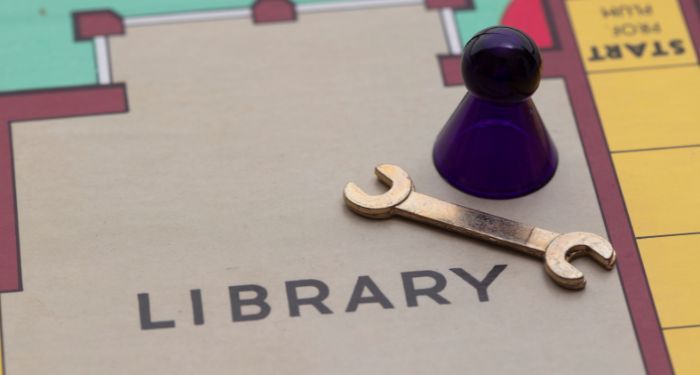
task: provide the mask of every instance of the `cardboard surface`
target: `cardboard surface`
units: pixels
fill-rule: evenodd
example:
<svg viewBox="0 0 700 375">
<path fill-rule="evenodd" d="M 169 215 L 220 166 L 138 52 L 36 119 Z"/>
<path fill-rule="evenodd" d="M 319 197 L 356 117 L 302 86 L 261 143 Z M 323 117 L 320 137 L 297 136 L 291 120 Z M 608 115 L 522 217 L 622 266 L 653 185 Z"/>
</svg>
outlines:
<svg viewBox="0 0 700 375">
<path fill-rule="evenodd" d="M 562 80 L 545 80 L 534 99 L 560 152 L 560 167 L 551 183 L 535 194 L 512 201 L 488 201 L 462 195 L 439 178 L 430 158 L 433 139 L 464 93 L 463 88 L 442 88 L 434 57 L 444 46 L 438 19 L 418 6 L 305 16 L 302 23 L 255 28 L 248 22 L 188 23 L 130 29 L 125 38 L 110 40 L 114 80 L 129 82 L 129 114 L 15 124 L 13 128 L 24 285 L 24 292 L 2 296 L 7 373 L 231 373 L 279 374 L 286 373 L 510 373 L 640 373 L 644 371 L 618 276 L 584 260 L 575 263 L 590 281 L 585 292 L 573 293 L 557 288 L 546 276 L 541 261 L 403 220 L 371 221 L 344 209 L 341 190 L 349 180 L 380 193 L 371 168 L 384 161 L 400 165 L 411 174 L 419 192 L 560 232 L 579 230 L 606 234 Z M 229 286 L 255 284 L 266 288 L 270 314 L 262 320 L 232 322 Z M 327 315 L 303 305 L 299 317 L 291 317 L 285 283 L 313 278 L 328 286 Z M 416 307 L 408 307 L 401 273 L 431 270 L 445 277 L 444 305 L 420 296 Z M 358 276 L 370 276 L 394 308 L 362 303 L 355 312 L 346 312 Z M 481 280 L 496 264 L 507 266 L 488 289 L 489 301 L 480 302 L 475 289 L 449 269 L 460 268 Z M 175 328 L 142 330 L 137 294 L 148 293 L 152 321 L 175 321 Z M 204 324 L 195 326 L 190 293 L 194 289 L 202 292 Z M 431 287 L 431 278 L 415 278 L 416 288 Z M 299 288 L 299 298 L 313 296 L 314 288 Z M 255 314 L 254 305 L 243 313 Z"/>
</svg>

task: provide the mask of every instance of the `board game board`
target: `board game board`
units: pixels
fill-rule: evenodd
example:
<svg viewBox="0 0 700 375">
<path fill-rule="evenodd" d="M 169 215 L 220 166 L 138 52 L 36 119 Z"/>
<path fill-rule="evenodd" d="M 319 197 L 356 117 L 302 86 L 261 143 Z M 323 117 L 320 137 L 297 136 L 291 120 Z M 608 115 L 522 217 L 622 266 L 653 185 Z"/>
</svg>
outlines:
<svg viewBox="0 0 700 375">
<path fill-rule="evenodd" d="M 69 373 L 473 373 L 609 373 L 695 374 L 700 368 L 700 279 L 698 275 L 700 158 L 699 98 L 700 4 L 697 0 L 332 0 L 83 1 L 64 0 L 47 3 L 10 2 L 0 5 L 0 222 L 0 374 Z M 534 99 L 562 158 L 551 183 L 527 197 L 502 202 L 465 196 L 441 180 L 429 158 L 434 138 L 465 92 L 459 71 L 461 47 L 475 32 L 500 22 L 526 31 L 542 48 L 544 79 Z M 372 167 L 383 162 L 397 163 L 409 171 L 420 191 L 457 203 L 562 232 L 581 230 L 607 235 L 619 254 L 616 272 L 605 272 L 584 259 L 575 263 L 588 275 L 588 289 L 575 294 L 551 284 L 538 261 L 400 219 L 375 222 L 358 217 L 343 207 L 341 188 L 350 180 L 381 190 L 372 177 Z M 494 279 L 486 290 L 475 290 L 465 277 Z M 376 303 L 363 302 L 360 285 L 382 298 Z M 439 288 L 439 295 L 415 295 L 418 288 Z M 317 304 L 299 303 L 315 295 L 325 297 Z"/>
</svg>

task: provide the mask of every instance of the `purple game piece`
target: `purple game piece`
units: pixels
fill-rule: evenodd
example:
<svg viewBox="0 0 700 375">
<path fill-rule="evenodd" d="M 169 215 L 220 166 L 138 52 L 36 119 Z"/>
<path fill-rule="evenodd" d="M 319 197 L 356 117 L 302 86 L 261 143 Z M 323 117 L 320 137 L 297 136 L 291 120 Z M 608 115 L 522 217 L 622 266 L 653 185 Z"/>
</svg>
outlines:
<svg viewBox="0 0 700 375">
<path fill-rule="evenodd" d="M 480 197 L 502 199 L 523 196 L 544 186 L 554 175 L 558 159 L 556 150 L 530 97 L 538 87 L 540 79 L 541 57 L 537 46 L 527 35 L 513 28 L 499 26 L 488 28 L 476 34 L 465 46 L 462 58 L 462 75 L 469 91 L 439 134 L 433 150 L 434 163 L 440 174 L 451 184 L 462 191 Z"/>
</svg>

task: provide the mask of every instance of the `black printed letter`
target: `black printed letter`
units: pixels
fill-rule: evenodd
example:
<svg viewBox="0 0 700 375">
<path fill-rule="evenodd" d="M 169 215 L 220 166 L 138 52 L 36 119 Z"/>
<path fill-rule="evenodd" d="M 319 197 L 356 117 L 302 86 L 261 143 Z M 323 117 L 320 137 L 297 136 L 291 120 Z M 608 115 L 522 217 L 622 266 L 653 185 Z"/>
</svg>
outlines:
<svg viewBox="0 0 700 375">
<path fill-rule="evenodd" d="M 190 290 L 190 294 L 191 298 L 193 313 L 193 320 L 195 325 L 204 325 L 204 316 L 202 299 L 201 290 L 199 289 L 194 289 Z"/>
<path fill-rule="evenodd" d="M 299 306 L 304 305 L 313 305 L 317 310 L 323 314 L 331 314 L 332 312 L 328 307 L 323 304 L 323 300 L 329 296 L 329 289 L 327 285 L 321 281 L 312 279 L 308 279 L 306 280 L 299 280 L 289 281 L 285 283 L 286 287 L 289 308 L 290 316 L 295 317 L 300 316 Z M 300 287 L 312 287 L 318 290 L 317 296 L 304 298 L 298 298 L 297 289 Z"/>
<path fill-rule="evenodd" d="M 460 268 L 451 268 L 450 270 L 472 286 L 477 290 L 478 296 L 480 302 L 485 302 L 489 300 L 487 289 L 490 285 L 496 278 L 506 267 L 506 265 L 497 265 L 493 267 L 482 281 L 480 281 L 475 278 L 470 274 L 464 270 Z"/>
<path fill-rule="evenodd" d="M 446 278 L 441 274 L 434 271 L 416 271 L 401 273 L 408 308 L 418 306 L 417 299 L 418 295 L 423 295 L 429 297 L 439 304 L 449 304 L 450 302 L 438 294 L 446 287 Z M 414 283 L 413 279 L 418 277 L 427 277 L 431 278 L 435 281 L 435 285 L 429 288 L 421 289 L 416 289 Z"/>
<path fill-rule="evenodd" d="M 390 309 L 394 307 L 391 303 L 369 276 L 360 276 L 358 279 L 345 312 L 353 312 L 357 310 L 359 304 L 364 303 L 379 303 L 385 309 Z M 370 292 L 370 296 L 363 297 L 362 295 L 365 288 Z"/>
<path fill-rule="evenodd" d="M 147 293 L 141 293 L 137 295 L 138 300 L 141 328 L 143 330 L 157 329 L 164 328 L 171 328 L 175 327 L 175 321 L 171 320 L 167 321 L 151 321 L 150 303 L 149 294 Z"/>
<path fill-rule="evenodd" d="M 269 304 L 265 302 L 267 295 L 267 291 L 264 287 L 253 284 L 248 285 L 230 286 L 229 290 L 232 315 L 233 322 L 259 320 L 266 318 L 269 314 L 271 310 Z M 249 306 L 252 305 L 256 306 L 260 309 L 257 313 L 249 314 L 243 314 L 242 309 L 243 306 Z M 251 292 L 255 293 L 255 297 L 247 299 L 241 299 L 241 292 Z"/>
</svg>

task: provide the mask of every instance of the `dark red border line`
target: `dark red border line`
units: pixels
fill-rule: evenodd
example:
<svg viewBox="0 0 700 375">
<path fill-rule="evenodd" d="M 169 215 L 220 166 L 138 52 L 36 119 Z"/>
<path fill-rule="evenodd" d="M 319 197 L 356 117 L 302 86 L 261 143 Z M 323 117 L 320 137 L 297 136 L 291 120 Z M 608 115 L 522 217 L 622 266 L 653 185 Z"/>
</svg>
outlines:
<svg viewBox="0 0 700 375">
<path fill-rule="evenodd" d="M 618 254 L 618 270 L 646 369 L 651 374 L 672 374 L 673 370 L 635 239 L 612 160 L 584 67 L 566 8 L 564 0 L 545 0 L 554 17 L 554 26 L 562 47 L 562 51 L 543 52 L 543 76 L 548 77 L 564 77 L 580 135 L 610 239 Z"/>
<path fill-rule="evenodd" d="M 18 291 L 22 289 L 18 235 L 12 142 L 11 137 L 12 122 L 21 121 L 127 112 L 126 87 L 122 84 L 101 86 L 90 86 L 48 90 L 37 90 L 0 94 L 0 293 Z"/>
<path fill-rule="evenodd" d="M 695 51 L 700 63 L 700 0 L 679 0 L 682 11 L 686 21 L 686 25 L 695 48 Z"/>
<path fill-rule="evenodd" d="M 20 267 L 19 260 L 19 251 L 15 197 L 13 165 L 11 137 L 9 122 L 0 120 L 0 292 L 16 291 L 21 289 Z"/>
<path fill-rule="evenodd" d="M 81 86 L 53 89 L 34 90 L 0 93 L 0 293 L 18 291 L 22 289 L 20 256 L 12 142 L 12 122 L 127 112 L 126 85 L 120 84 L 99 86 Z M 74 37 L 76 41 L 87 40 L 99 35 L 117 35 L 124 34 L 125 30 L 122 19 L 119 15 L 109 10 L 93 10 L 73 13 Z"/>
<path fill-rule="evenodd" d="M 297 18 L 297 14 L 295 4 L 289 0 L 256 0 L 252 7 L 252 19 L 254 23 L 265 23 L 276 22 L 295 21 Z"/>
<path fill-rule="evenodd" d="M 125 32 L 125 27 L 121 16 L 110 10 L 94 10 L 92 11 L 82 11 L 73 13 L 74 39 L 77 41 L 88 40 L 97 36 L 112 35 L 123 35 Z"/>
<path fill-rule="evenodd" d="M 474 4 L 473 0 L 424 0 L 424 2 L 426 9 L 432 9 L 451 8 L 456 10 L 474 9 Z"/>
</svg>

